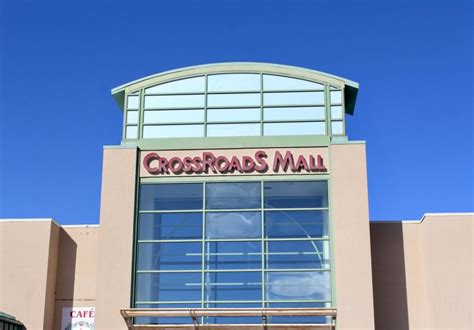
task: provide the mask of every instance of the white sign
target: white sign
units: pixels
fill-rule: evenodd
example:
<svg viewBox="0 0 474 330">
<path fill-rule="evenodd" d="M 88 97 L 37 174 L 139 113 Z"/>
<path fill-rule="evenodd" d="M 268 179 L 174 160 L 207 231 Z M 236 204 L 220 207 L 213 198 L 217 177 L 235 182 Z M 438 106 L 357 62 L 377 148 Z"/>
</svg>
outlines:
<svg viewBox="0 0 474 330">
<path fill-rule="evenodd" d="M 61 330 L 92 330 L 96 327 L 94 326 L 95 314 L 95 307 L 65 307 L 62 311 L 62 317 Z"/>
</svg>

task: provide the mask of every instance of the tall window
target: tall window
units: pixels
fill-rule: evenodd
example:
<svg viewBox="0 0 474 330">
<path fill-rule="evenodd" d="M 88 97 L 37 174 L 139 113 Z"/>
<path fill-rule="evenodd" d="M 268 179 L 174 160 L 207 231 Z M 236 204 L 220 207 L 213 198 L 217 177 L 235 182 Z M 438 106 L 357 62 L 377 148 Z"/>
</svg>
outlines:
<svg viewBox="0 0 474 330">
<path fill-rule="evenodd" d="M 250 182 L 160 184 L 142 184 L 140 190 L 135 288 L 134 295 L 135 307 L 202 308 L 288 307 L 331 307 L 331 287 L 328 218 L 328 197 L 326 181 L 258 181 Z M 275 318 L 271 322 L 289 322 L 285 317 Z M 210 318 L 204 321 L 210 323 L 218 322 L 217 318 Z M 180 323 L 188 320 L 167 320 L 165 322 Z M 297 318 L 291 318 L 291 322 L 298 322 Z"/>
</svg>

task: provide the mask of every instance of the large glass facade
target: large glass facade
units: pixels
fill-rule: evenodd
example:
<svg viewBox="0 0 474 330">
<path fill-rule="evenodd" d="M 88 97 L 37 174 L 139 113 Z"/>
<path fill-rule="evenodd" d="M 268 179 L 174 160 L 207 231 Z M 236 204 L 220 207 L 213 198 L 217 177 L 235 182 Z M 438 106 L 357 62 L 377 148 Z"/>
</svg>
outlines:
<svg viewBox="0 0 474 330">
<path fill-rule="evenodd" d="M 266 307 L 330 307 L 332 302 L 329 223 L 328 216 L 329 209 L 327 181 L 252 181 L 248 182 L 224 182 L 141 184 L 140 188 L 137 230 L 134 299 L 135 307 L 239 308 Z M 213 323 L 219 322 L 218 318 L 208 318 L 202 322 Z M 286 318 L 274 318 L 272 323 L 285 322 Z M 292 318 L 292 322 L 304 322 L 306 318 Z M 158 320 L 150 319 L 145 322 L 158 322 Z M 324 322 L 326 318 L 320 318 L 317 322 Z M 177 320 L 163 320 L 168 323 Z"/>
<path fill-rule="evenodd" d="M 259 73 L 231 73 L 211 74 L 165 82 L 154 86 L 145 87 L 126 96 L 125 107 L 124 139 L 128 140 L 158 138 L 247 136 L 304 135 L 344 135 L 344 102 L 341 88 L 324 83 L 258 72 Z"/>
</svg>

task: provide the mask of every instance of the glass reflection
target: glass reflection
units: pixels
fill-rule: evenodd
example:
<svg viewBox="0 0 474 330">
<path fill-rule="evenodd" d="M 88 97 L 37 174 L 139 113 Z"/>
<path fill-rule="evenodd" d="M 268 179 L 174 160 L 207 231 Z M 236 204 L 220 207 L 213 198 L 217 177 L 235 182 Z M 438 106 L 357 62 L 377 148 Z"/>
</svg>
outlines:
<svg viewBox="0 0 474 330">
<path fill-rule="evenodd" d="M 169 95 L 164 95 L 162 96 L 145 96 L 145 108 L 148 109 L 153 108 L 157 109 L 182 108 L 199 108 L 204 107 L 204 95 L 175 95 L 177 96 Z"/>
<path fill-rule="evenodd" d="M 312 268 L 325 269 L 329 269 L 330 258 L 329 257 L 329 241 L 268 241 L 267 264 L 269 269 L 308 269 Z"/>
<path fill-rule="evenodd" d="M 178 80 L 162 84 L 152 87 L 145 89 L 145 94 L 173 93 L 196 93 L 200 92 L 204 93 L 205 89 L 205 76 L 196 77 Z"/>
<path fill-rule="evenodd" d="M 311 208 L 328 207 L 327 187 L 327 181 L 294 181 L 290 182 L 264 182 L 264 202 L 265 208 Z"/>
<path fill-rule="evenodd" d="M 211 269 L 261 269 L 261 242 L 208 242 L 206 245 L 206 268 Z"/>
<path fill-rule="evenodd" d="M 324 105 L 324 92 L 290 92 L 288 93 L 264 93 L 263 98 L 265 106 L 288 105 Z"/>
<path fill-rule="evenodd" d="M 323 122 L 317 122 L 311 123 L 304 122 L 300 123 L 264 123 L 264 136 L 283 135 L 326 135 L 326 124 Z"/>
<path fill-rule="evenodd" d="M 208 100 L 207 107 L 227 107 L 250 106 L 260 106 L 260 93 L 243 93 L 241 94 L 212 94 L 208 95 Z"/>
<path fill-rule="evenodd" d="M 261 202 L 261 191 L 259 182 L 250 182 L 246 183 L 210 183 L 206 184 L 206 209 L 239 209 L 260 208 Z"/>
<path fill-rule="evenodd" d="M 127 109 L 138 109 L 139 107 L 139 96 L 128 96 L 127 103 Z"/>
<path fill-rule="evenodd" d="M 251 300 L 259 301 L 262 297 L 261 276 L 261 272 L 212 272 L 206 274 L 205 283 L 205 290 L 206 301 L 228 301 Z"/>
<path fill-rule="evenodd" d="M 204 136 L 204 125 L 203 124 L 199 125 L 165 125 L 143 126 L 143 138 L 163 138 L 186 137 L 200 137 Z"/>
<path fill-rule="evenodd" d="M 264 90 L 315 90 L 324 89 L 324 85 L 317 83 L 305 80 L 292 78 L 288 77 L 273 75 L 268 75 L 264 74 L 263 77 L 263 86 Z"/>
<path fill-rule="evenodd" d="M 165 302 L 174 301 L 201 301 L 201 273 L 137 273 L 136 296 L 136 300 L 140 302 L 157 301 Z"/>
<path fill-rule="evenodd" d="M 265 214 L 265 232 L 267 238 L 324 238 L 328 237 L 327 218 L 327 211 L 267 211 Z"/>
<path fill-rule="evenodd" d="M 140 187 L 140 210 L 178 210 L 201 209 L 203 205 L 202 202 L 203 197 L 202 194 L 202 183 L 191 184 L 187 183 L 188 184 L 142 184 Z"/>
<path fill-rule="evenodd" d="M 260 212 L 214 212 L 206 214 L 206 236 L 208 239 L 227 238 L 257 238 L 261 237 L 261 217 Z"/>
<path fill-rule="evenodd" d="M 202 261 L 201 247 L 201 243 L 167 243 L 140 243 L 138 246 L 138 270 L 200 270 Z"/>
<path fill-rule="evenodd" d="M 207 136 L 211 137 L 226 136 L 256 136 L 260 135 L 260 124 L 207 124 Z"/>
<path fill-rule="evenodd" d="M 322 272 L 267 272 L 267 300 L 319 300 L 328 301 L 331 299 L 330 278 L 330 272 L 326 271 Z"/>
<path fill-rule="evenodd" d="M 202 236 L 202 212 L 196 213 L 185 212 L 187 213 L 150 213 L 140 214 L 139 220 L 138 239 L 141 240 L 151 240 L 174 239 L 200 239 Z"/>
<path fill-rule="evenodd" d="M 160 110 L 158 111 L 144 111 L 144 124 L 155 123 L 165 123 L 200 122 L 204 122 L 204 110 Z"/>
<path fill-rule="evenodd" d="M 324 107 L 286 107 L 284 108 L 264 108 L 264 120 L 325 120 L 325 111 Z"/>
<path fill-rule="evenodd" d="M 260 91 L 260 74 L 221 74 L 217 75 L 208 75 L 208 92 L 225 91 Z"/>
</svg>

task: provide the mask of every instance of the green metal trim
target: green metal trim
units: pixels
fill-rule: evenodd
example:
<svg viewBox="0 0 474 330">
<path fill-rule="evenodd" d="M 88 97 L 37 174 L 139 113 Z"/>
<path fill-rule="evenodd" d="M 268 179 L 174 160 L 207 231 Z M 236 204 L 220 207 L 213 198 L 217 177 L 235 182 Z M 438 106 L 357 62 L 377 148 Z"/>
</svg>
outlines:
<svg viewBox="0 0 474 330">
<path fill-rule="evenodd" d="M 326 147 L 330 145 L 330 137 L 325 135 L 307 135 L 305 136 L 257 136 L 235 137 L 216 137 L 174 138 L 152 139 L 142 139 L 137 142 L 138 147 L 143 151 L 152 150 L 188 150 L 211 149 L 233 149 L 256 148 L 286 148 L 309 147 Z"/>
</svg>

